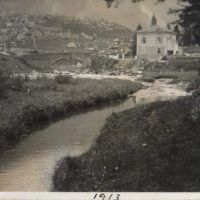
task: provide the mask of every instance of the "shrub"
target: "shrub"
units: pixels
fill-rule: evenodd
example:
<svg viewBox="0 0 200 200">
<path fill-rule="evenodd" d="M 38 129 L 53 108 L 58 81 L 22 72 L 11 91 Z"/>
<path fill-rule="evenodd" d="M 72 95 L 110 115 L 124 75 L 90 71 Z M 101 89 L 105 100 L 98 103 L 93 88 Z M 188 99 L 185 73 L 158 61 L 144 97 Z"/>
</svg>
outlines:
<svg viewBox="0 0 200 200">
<path fill-rule="evenodd" d="M 48 77 L 39 77 L 35 80 L 26 81 L 25 83 L 25 87 L 27 88 L 29 88 L 33 91 L 45 91 L 49 90 L 56 91 L 57 89 L 58 84 L 57 83 L 55 80 L 47 78 Z"/>
<path fill-rule="evenodd" d="M 7 89 L 6 78 L 4 77 L 0 74 L 0 99 L 2 99 L 6 97 L 7 95 Z"/>
<path fill-rule="evenodd" d="M 94 73 L 99 73 L 103 71 L 104 70 L 113 70 L 115 65 L 118 63 L 118 60 L 116 60 L 108 58 L 101 56 L 93 56 L 91 59 L 91 71 L 96 72 Z"/>
<path fill-rule="evenodd" d="M 168 60 L 167 56 L 163 56 L 162 59 L 162 61 L 167 61 Z"/>
<path fill-rule="evenodd" d="M 68 75 L 59 75 L 55 77 L 55 81 L 59 84 L 69 84 L 72 80 L 73 79 L 72 76 Z"/>
<path fill-rule="evenodd" d="M 8 88 L 12 90 L 18 91 L 22 91 L 24 88 L 24 84 L 25 80 L 21 77 L 12 77 L 8 79 Z"/>
<path fill-rule="evenodd" d="M 200 120 L 200 97 L 196 95 L 195 94 L 196 98 L 195 96 L 195 101 L 191 110 L 191 117 L 193 121 L 198 122 L 196 121 Z"/>
<path fill-rule="evenodd" d="M 2 99 L 6 98 L 8 89 L 8 79 L 9 79 L 7 74 L 0 70 L 0 99 Z"/>
</svg>

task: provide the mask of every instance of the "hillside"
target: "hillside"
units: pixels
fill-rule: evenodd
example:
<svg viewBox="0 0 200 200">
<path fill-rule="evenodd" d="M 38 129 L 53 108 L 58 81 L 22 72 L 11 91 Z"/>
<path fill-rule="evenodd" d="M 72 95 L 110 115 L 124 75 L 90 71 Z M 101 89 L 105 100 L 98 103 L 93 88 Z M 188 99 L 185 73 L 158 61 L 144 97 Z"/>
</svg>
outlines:
<svg viewBox="0 0 200 200">
<path fill-rule="evenodd" d="M 32 71 L 33 70 L 37 70 L 37 68 L 33 66 L 33 67 L 28 64 L 25 59 L 10 55 L 6 55 L 0 54 L 0 77 L 2 72 L 4 74 L 21 73 L 28 73 Z"/>
<path fill-rule="evenodd" d="M 119 25 L 107 22 L 103 20 L 83 19 L 85 20 L 78 19 L 73 17 L 69 17 L 46 15 L 29 15 L 15 14 L 11 14 L 7 15 L 0 16 L 0 43 L 6 43 L 7 48 L 17 48 L 40 49 L 58 51 L 62 51 L 66 49 L 70 43 L 74 42 L 77 48 L 96 48 L 100 49 L 106 46 L 107 42 L 116 38 L 117 38 L 123 41 L 130 41 L 132 33 L 129 29 L 124 26 Z"/>
<path fill-rule="evenodd" d="M 155 13 L 159 23 L 164 26 L 169 22 L 173 21 L 177 19 L 177 15 L 171 15 L 167 14 L 170 8 L 177 8 L 177 1 L 173 0 L 168 0 L 163 3 L 155 4 L 156 0 L 146 0 L 139 3 L 134 3 L 130 0 L 121 1 L 120 5 L 117 8 L 114 4 L 109 10 L 106 5 L 104 0 L 42 0 L 0 0 L 0 14 L 11 13 L 16 12 L 36 15 L 51 14 L 55 15 L 56 14 L 67 16 L 72 16 L 84 18 L 88 17 L 94 19 L 103 19 L 107 21 L 111 21 L 115 23 L 122 24 L 134 30 L 137 26 L 139 22 L 145 25 L 149 24 L 151 16 Z"/>
</svg>

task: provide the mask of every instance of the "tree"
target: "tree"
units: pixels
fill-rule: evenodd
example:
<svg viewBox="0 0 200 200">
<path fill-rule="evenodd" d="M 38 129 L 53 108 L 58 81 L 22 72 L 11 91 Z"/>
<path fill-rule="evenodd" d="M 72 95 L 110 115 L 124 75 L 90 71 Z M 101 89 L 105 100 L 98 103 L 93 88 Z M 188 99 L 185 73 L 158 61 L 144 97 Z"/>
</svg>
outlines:
<svg viewBox="0 0 200 200">
<path fill-rule="evenodd" d="M 155 14 L 152 16 L 151 25 L 152 26 L 153 26 L 157 25 L 157 20 Z"/>
<path fill-rule="evenodd" d="M 179 2 L 183 4 L 184 2 L 183 8 L 178 10 L 172 10 L 171 13 L 178 13 L 179 19 L 176 23 L 180 25 L 184 30 L 184 35 L 188 35 L 186 36 L 190 38 L 187 38 L 188 41 L 186 42 L 193 44 L 200 44 L 200 1 L 198 0 L 178 0 Z"/>
<path fill-rule="evenodd" d="M 120 0 L 105 0 L 106 3 L 106 2 L 108 7 L 111 7 L 111 6 L 113 2 L 120 1 Z M 144 0 L 131 0 L 133 3 L 139 2 Z M 159 2 L 160 0 L 158 0 Z M 161 1 L 162 1 L 162 0 Z"/>
<path fill-rule="evenodd" d="M 179 18 L 175 23 L 181 26 L 184 32 L 183 38 L 184 36 L 187 45 L 190 44 L 195 44 L 195 43 L 200 45 L 200 1 L 198 0 L 177 0 L 178 4 L 179 2 L 180 8 L 178 9 L 173 9 L 169 12 L 178 14 Z M 110 7 L 115 0 L 104 0 L 108 3 L 109 1 L 109 5 Z M 133 3 L 137 2 L 142 1 L 144 0 L 132 0 Z M 154 0 L 158 2 L 163 2 L 167 0 Z M 117 0 L 119 1 L 121 0 Z"/>
<path fill-rule="evenodd" d="M 143 29 L 142 25 L 141 24 L 140 22 L 137 27 L 135 32 L 133 34 L 131 47 L 133 58 L 136 54 L 136 50 L 137 46 L 136 47 L 137 41 L 137 31 L 139 31 Z"/>
<path fill-rule="evenodd" d="M 144 29 L 143 28 L 140 22 L 137 27 L 137 31 Z"/>
<path fill-rule="evenodd" d="M 136 54 L 136 50 L 137 46 L 136 47 L 137 41 L 137 35 L 135 31 L 133 34 L 131 48 L 133 58 Z"/>
<path fill-rule="evenodd" d="M 178 25 L 175 25 L 173 29 L 173 30 L 176 34 L 176 37 L 179 44 L 183 42 L 183 38 L 182 38 L 180 30 Z"/>
<path fill-rule="evenodd" d="M 167 29 L 170 30 L 171 30 L 171 25 L 169 24 L 167 24 Z"/>
<path fill-rule="evenodd" d="M 174 29 L 174 33 L 175 32 L 178 34 L 180 34 L 179 26 L 177 25 L 175 25 Z"/>
</svg>

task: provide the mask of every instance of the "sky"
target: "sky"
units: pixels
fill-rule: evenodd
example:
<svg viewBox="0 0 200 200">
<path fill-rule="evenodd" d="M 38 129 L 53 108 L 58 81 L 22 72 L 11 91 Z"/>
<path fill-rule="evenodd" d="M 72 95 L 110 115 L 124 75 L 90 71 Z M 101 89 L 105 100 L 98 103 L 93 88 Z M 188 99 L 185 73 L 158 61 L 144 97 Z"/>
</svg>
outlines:
<svg viewBox="0 0 200 200">
<path fill-rule="evenodd" d="M 166 26 L 167 23 L 176 19 L 176 16 L 167 14 L 169 8 L 173 8 L 177 6 L 175 0 L 168 0 L 164 3 L 161 3 L 155 6 L 155 0 L 146 0 L 141 3 L 131 3 L 131 0 L 120 0 L 120 4 L 116 8 L 114 5 L 110 8 L 107 8 L 104 0 L 0 0 L 0 6 L 1 10 L 15 12 L 19 12 L 35 14 L 56 14 L 68 16 L 73 16 L 81 18 L 85 18 L 102 19 L 113 22 L 117 23 L 122 24 L 132 29 L 135 29 L 139 22 L 144 25 L 148 25 L 154 12 L 158 20 L 159 25 Z"/>
</svg>

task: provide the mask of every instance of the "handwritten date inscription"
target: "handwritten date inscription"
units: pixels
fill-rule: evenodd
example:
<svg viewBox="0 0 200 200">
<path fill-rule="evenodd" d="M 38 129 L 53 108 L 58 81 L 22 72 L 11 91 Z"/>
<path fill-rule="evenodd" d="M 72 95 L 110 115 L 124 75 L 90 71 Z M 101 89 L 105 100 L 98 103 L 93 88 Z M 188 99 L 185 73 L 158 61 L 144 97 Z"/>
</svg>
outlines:
<svg viewBox="0 0 200 200">
<path fill-rule="evenodd" d="M 107 194 L 101 193 L 99 194 L 95 194 L 94 199 L 95 200 L 120 200 L 120 194 Z"/>
</svg>

